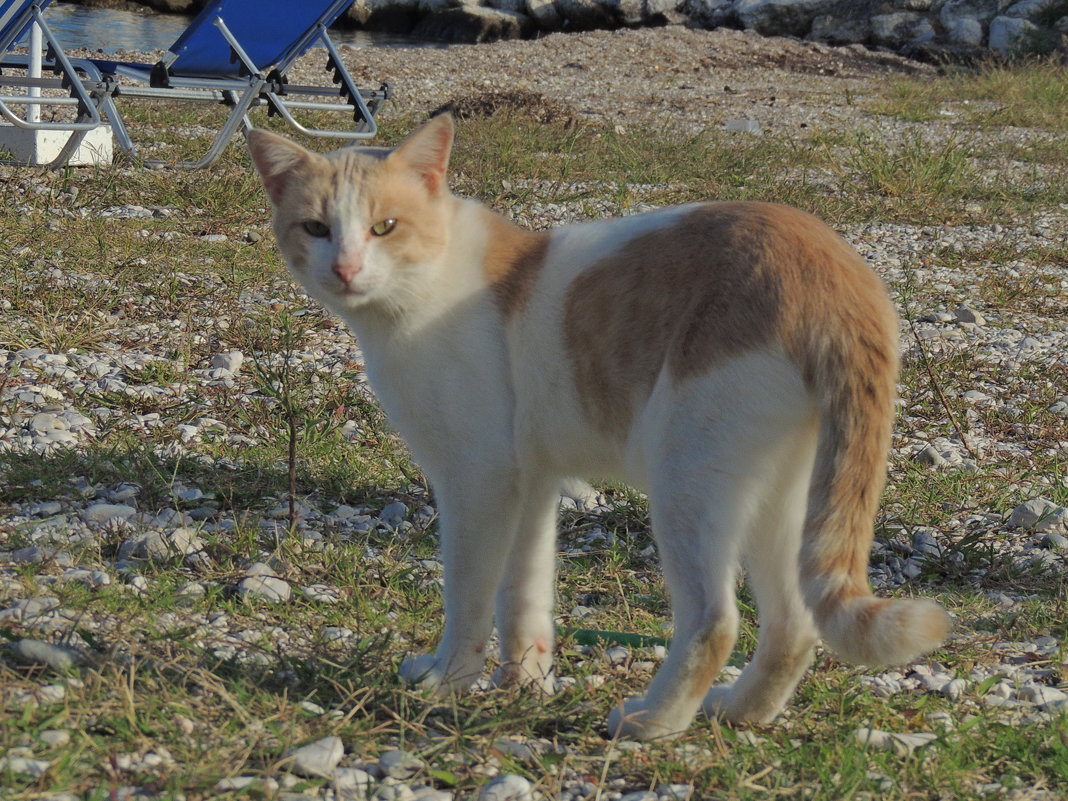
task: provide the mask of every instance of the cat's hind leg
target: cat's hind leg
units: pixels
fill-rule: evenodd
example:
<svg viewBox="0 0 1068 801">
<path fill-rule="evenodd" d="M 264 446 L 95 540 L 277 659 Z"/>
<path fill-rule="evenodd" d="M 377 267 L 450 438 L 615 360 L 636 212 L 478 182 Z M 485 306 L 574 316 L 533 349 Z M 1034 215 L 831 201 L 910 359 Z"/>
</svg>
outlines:
<svg viewBox="0 0 1068 801">
<path fill-rule="evenodd" d="M 501 664 L 494 677 L 495 683 L 502 685 L 516 682 L 535 686 L 547 693 L 555 691 L 555 681 L 552 670 L 554 630 L 553 611 L 555 568 L 556 525 L 560 494 L 558 482 L 546 479 L 529 484 L 523 494 L 517 531 L 496 596 L 496 619 L 500 640 Z"/>
<path fill-rule="evenodd" d="M 760 624 L 757 647 L 751 660 L 735 682 L 711 688 L 702 705 L 707 714 L 734 722 L 770 722 L 784 707 L 811 661 L 817 630 L 803 597 L 799 581 L 799 551 L 816 437 L 814 424 L 782 438 L 781 457 L 773 459 L 779 477 L 768 486 L 747 538 L 743 560 L 747 568 L 749 584 L 757 601 Z"/>
<path fill-rule="evenodd" d="M 666 660 L 655 675 L 644 696 L 629 699 L 612 710 L 608 722 L 609 735 L 641 740 L 675 735 L 685 730 L 694 718 L 709 687 L 730 655 L 736 637 L 738 618 L 734 589 L 738 563 L 736 538 L 737 516 L 731 512 L 733 491 L 728 477 L 722 477 L 702 489 L 703 498 L 698 499 L 687 493 L 653 492 L 650 501 L 650 513 L 666 581 L 670 591 L 673 611 L 674 633 Z"/>
</svg>

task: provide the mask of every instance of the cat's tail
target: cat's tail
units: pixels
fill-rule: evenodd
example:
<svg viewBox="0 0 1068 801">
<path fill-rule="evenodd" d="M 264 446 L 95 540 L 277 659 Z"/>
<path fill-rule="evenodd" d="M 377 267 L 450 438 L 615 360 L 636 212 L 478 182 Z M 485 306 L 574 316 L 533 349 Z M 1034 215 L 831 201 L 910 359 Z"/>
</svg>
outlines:
<svg viewBox="0 0 1068 801">
<path fill-rule="evenodd" d="M 840 656 L 853 663 L 872 665 L 904 664 L 940 645 L 948 634 L 951 620 L 941 606 L 932 601 L 876 598 L 871 592 L 867 571 L 873 535 L 873 522 L 884 483 L 894 406 L 898 346 L 896 316 L 889 302 L 878 300 L 867 309 L 841 308 L 836 313 L 850 318 L 837 321 L 838 336 L 816 333 L 806 342 L 801 360 L 811 388 L 815 390 L 820 403 L 820 430 L 802 540 L 800 568 L 803 592 L 825 642 Z M 869 293 L 867 297 L 884 298 L 884 292 Z"/>
</svg>

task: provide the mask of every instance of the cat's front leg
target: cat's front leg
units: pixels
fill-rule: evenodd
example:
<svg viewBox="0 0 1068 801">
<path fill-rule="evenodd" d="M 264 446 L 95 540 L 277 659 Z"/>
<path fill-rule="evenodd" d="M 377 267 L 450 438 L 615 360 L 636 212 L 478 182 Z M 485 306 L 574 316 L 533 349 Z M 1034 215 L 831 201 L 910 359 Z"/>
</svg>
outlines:
<svg viewBox="0 0 1068 801">
<path fill-rule="evenodd" d="M 444 567 L 444 590 L 445 628 L 435 653 L 412 656 L 401 665 L 401 676 L 409 683 L 444 694 L 468 689 L 481 673 L 486 659 L 485 648 L 492 626 L 493 593 L 499 582 L 514 535 L 518 509 L 516 485 L 506 470 L 490 476 L 485 470 L 468 471 L 457 466 L 456 477 L 438 489 L 442 559 Z"/>
<path fill-rule="evenodd" d="M 560 495 L 556 481 L 541 480 L 535 485 L 529 485 L 524 493 L 516 535 L 496 597 L 496 617 L 500 638 L 501 665 L 494 675 L 494 682 L 499 685 L 518 683 L 539 688 L 546 693 L 554 693 L 553 654 L 554 625 L 553 616 L 556 527 Z"/>
</svg>

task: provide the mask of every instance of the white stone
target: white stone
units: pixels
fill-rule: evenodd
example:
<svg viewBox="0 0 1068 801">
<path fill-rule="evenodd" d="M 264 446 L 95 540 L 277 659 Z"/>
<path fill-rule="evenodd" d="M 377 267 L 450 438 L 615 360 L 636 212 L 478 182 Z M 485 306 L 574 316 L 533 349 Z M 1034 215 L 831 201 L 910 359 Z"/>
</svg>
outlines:
<svg viewBox="0 0 1068 801">
<path fill-rule="evenodd" d="M 137 513 L 134 507 L 123 504 L 95 503 L 81 511 L 81 517 L 86 523 L 100 525 L 116 520 L 125 521 Z"/>
<path fill-rule="evenodd" d="M 344 755 L 344 746 L 342 740 L 336 736 L 330 736 L 291 751 L 288 755 L 290 771 L 295 774 L 307 777 L 329 777 L 333 772 Z"/>
<path fill-rule="evenodd" d="M 261 576 L 257 575 L 247 577 L 240 582 L 237 590 L 239 595 L 244 598 L 262 599 L 274 603 L 284 602 L 290 599 L 291 593 L 291 586 L 282 579 L 270 576 Z"/>
<path fill-rule="evenodd" d="M 237 350 L 233 350 L 228 352 L 214 355 L 211 360 L 211 365 L 213 368 L 225 370 L 233 374 L 238 372 L 241 368 L 245 357 L 241 351 Z"/>
<path fill-rule="evenodd" d="M 23 756 L 6 756 L 0 759 L 0 773 L 9 772 L 20 775 L 36 778 L 43 776 L 50 766 L 50 762 Z"/>
<path fill-rule="evenodd" d="M 477 796 L 477 801 L 533 801 L 534 797 L 532 785 L 528 780 L 515 774 L 502 774 L 481 787 Z"/>
<path fill-rule="evenodd" d="M 865 727 L 856 730 L 855 736 L 859 743 L 866 746 L 882 750 L 892 750 L 900 756 L 907 756 L 917 749 L 926 746 L 937 739 L 937 735 L 932 733 L 893 733 Z"/>
<path fill-rule="evenodd" d="M 1035 498 L 1018 505 L 1011 513 L 1007 522 L 1010 527 L 1028 530 L 1035 530 L 1046 521 L 1052 519 L 1063 509 L 1046 498 Z"/>
</svg>

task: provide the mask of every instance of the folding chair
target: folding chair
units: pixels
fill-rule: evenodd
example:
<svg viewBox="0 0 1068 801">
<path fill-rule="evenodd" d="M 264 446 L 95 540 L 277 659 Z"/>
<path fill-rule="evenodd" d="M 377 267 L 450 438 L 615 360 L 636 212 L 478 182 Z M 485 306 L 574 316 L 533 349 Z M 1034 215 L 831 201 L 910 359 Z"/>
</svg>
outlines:
<svg viewBox="0 0 1068 801">
<path fill-rule="evenodd" d="M 65 54 L 41 13 L 51 0 L 0 0 L 0 116 L 10 124 L 24 130 L 70 132 L 69 138 L 49 166 L 60 166 L 68 161 L 90 131 L 104 124 L 99 112 L 109 88 L 93 65 L 76 66 Z M 47 52 L 39 62 L 41 68 L 58 77 L 45 77 L 36 73 L 33 67 L 37 62 L 31 56 L 11 52 L 35 23 L 40 34 L 41 42 L 32 37 L 32 47 L 47 47 Z M 49 119 L 42 119 L 41 109 L 49 110 Z M 54 119 L 65 114 L 69 119 Z"/>
<path fill-rule="evenodd" d="M 376 113 L 391 93 L 387 83 L 374 90 L 357 88 L 326 30 L 354 0 L 214 0 L 203 8 L 158 64 L 72 58 L 65 66 L 50 57 L 48 67 L 60 72 L 70 84 L 81 83 L 85 94 L 94 101 L 97 118 L 101 111 L 110 123 L 119 146 L 134 159 L 139 153 L 116 101 L 126 98 L 214 103 L 228 107 L 228 114 L 207 152 L 199 160 L 171 162 L 161 159 L 143 159 L 144 165 L 198 168 L 212 164 L 236 132 L 254 127 L 248 115 L 253 108 L 266 107 L 268 116 L 278 115 L 302 134 L 358 140 L 377 135 Z M 295 61 L 317 43 L 324 47 L 326 70 L 334 75 L 331 86 L 290 84 L 287 73 Z M 352 128 L 320 128 L 306 122 L 309 112 L 339 112 L 352 117 Z"/>
</svg>

